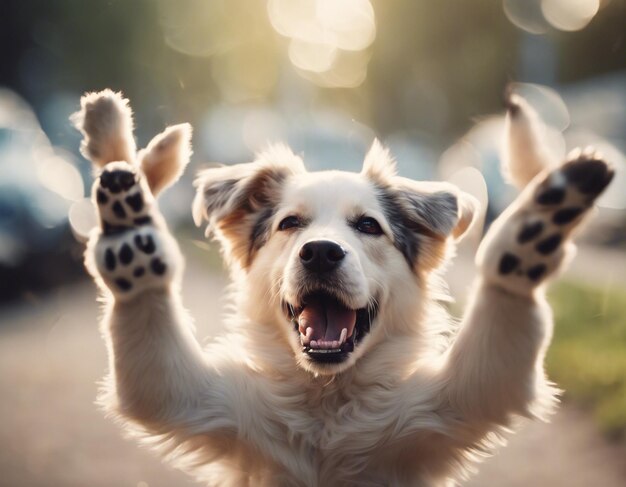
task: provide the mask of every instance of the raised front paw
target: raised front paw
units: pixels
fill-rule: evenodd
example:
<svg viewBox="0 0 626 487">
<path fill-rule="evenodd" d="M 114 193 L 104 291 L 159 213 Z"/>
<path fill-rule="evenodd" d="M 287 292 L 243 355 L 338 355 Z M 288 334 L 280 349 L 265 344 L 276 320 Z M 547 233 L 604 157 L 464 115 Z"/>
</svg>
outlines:
<svg viewBox="0 0 626 487">
<path fill-rule="evenodd" d="M 153 222 L 152 216 L 154 203 L 154 199 L 143 179 L 143 175 L 131 165 L 125 162 L 115 162 L 106 166 L 100 175 L 94 187 L 94 195 L 97 205 L 103 233 L 106 235 L 117 234 L 137 226 L 147 225 Z"/>
<path fill-rule="evenodd" d="M 170 235 L 150 225 L 146 225 L 114 234 L 106 235 L 102 234 L 93 249 L 94 264 L 98 273 L 102 280 L 118 299 L 128 299 L 148 289 L 161 288 L 168 286 L 174 276 L 175 271 L 179 266 L 180 259 L 177 246 Z"/>
<path fill-rule="evenodd" d="M 506 212 L 493 224 L 481 246 L 477 258 L 485 278 L 511 291 L 526 294 L 559 269 L 573 245 L 570 240 L 573 232 L 581 223 L 598 197 L 613 179 L 614 171 L 592 149 L 578 151 L 572 154 L 562 166 L 534 180 Z"/>
<path fill-rule="evenodd" d="M 118 300 L 127 300 L 148 289 L 160 288 L 168 286 L 180 265 L 181 258 L 177 244 L 169 233 L 159 212 L 141 169 L 124 162 L 113 162 L 106 166 L 95 182 L 93 193 L 101 223 L 101 232 L 94 234 L 87 251 L 87 265 L 92 274 L 99 276 L 104 284 L 111 290 Z"/>
</svg>

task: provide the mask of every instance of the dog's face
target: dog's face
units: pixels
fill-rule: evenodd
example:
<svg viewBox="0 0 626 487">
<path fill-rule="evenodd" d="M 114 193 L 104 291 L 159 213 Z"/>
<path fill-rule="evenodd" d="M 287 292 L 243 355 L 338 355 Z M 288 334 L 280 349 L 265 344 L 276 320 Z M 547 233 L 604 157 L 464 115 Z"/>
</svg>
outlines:
<svg viewBox="0 0 626 487">
<path fill-rule="evenodd" d="M 261 325 L 275 328 L 268 338 L 290 344 L 300 365 L 315 373 L 334 374 L 351 366 L 389 333 L 400 332 L 406 321 L 401 318 L 418 310 L 420 290 L 426 275 L 442 262 L 449 236 L 460 236 L 471 223 L 476 206 L 472 198 L 443 183 L 417 183 L 396 176 L 394 164 L 386 150 L 375 143 L 366 158 L 363 171 L 359 174 L 335 171 L 308 173 L 299 158 L 284 148 L 276 148 L 266 153 L 253 163 L 207 170 L 200 175 L 198 195 L 194 204 L 194 214 L 199 222 L 204 216 L 225 247 L 226 255 L 245 272 L 251 304 L 251 317 Z"/>
</svg>

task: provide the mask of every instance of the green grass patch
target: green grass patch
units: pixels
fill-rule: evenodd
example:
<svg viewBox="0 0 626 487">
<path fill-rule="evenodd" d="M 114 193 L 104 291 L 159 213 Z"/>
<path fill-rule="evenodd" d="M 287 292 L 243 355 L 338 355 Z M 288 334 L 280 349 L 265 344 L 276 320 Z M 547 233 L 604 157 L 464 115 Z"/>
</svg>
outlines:
<svg viewBox="0 0 626 487">
<path fill-rule="evenodd" d="M 566 392 L 566 396 L 588 405 L 592 410 L 604 432 L 613 436 L 623 435 L 626 431 L 626 290 L 620 289 L 603 290 L 578 284 L 568 283 L 561 283 L 553 287 L 549 295 L 549 300 L 554 309 L 555 321 L 554 339 L 547 357 L 547 367 L 549 375 Z"/>
</svg>

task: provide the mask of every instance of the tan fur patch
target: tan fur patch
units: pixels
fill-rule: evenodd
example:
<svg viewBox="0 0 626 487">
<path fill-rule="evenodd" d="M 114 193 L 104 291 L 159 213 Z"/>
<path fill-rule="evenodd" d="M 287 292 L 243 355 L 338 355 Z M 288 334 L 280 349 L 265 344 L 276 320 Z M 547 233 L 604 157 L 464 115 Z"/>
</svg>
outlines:
<svg viewBox="0 0 626 487">
<path fill-rule="evenodd" d="M 81 153 L 97 166 L 101 167 L 112 161 L 124 161 L 132 164 L 135 160 L 136 147 L 133 136 L 133 124 L 132 111 L 128 103 L 121 93 L 112 91 L 107 89 L 100 92 L 89 93 L 81 98 L 81 109 L 70 117 L 75 126 L 84 136 L 81 146 Z"/>
<path fill-rule="evenodd" d="M 153 138 L 145 149 L 139 153 L 140 164 L 147 178 L 150 187 L 153 194 L 157 194 L 180 177 L 191 156 L 191 139 L 192 129 L 189 124 L 179 124 L 168 128 Z"/>
</svg>

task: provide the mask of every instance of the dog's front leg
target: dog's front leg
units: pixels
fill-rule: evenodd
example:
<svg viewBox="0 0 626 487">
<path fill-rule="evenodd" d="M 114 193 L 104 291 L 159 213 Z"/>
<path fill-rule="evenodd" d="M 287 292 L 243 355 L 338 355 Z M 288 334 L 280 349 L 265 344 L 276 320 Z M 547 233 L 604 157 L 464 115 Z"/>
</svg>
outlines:
<svg viewBox="0 0 626 487">
<path fill-rule="evenodd" d="M 540 415 L 553 401 L 553 392 L 544 377 L 543 358 L 551 336 L 552 322 L 551 311 L 544 297 L 544 283 L 560 269 L 573 249 L 572 234 L 589 212 L 595 200 L 611 181 L 614 172 L 591 150 L 574 153 L 564 164 L 553 170 L 544 170 L 533 179 L 519 197 L 492 226 L 479 249 L 477 260 L 480 276 L 467 310 L 459 335 L 446 356 L 445 381 L 449 399 L 454 411 L 467 421 L 507 424 L 513 414 Z"/>
<path fill-rule="evenodd" d="M 212 421 L 228 421 L 228 410 L 219 393 L 218 374 L 212 370 L 192 332 L 192 324 L 180 301 L 179 288 L 182 260 L 177 244 L 169 232 L 146 183 L 146 176 L 135 166 L 117 161 L 105 167 L 93 190 L 102 224 L 91 237 L 86 254 L 86 266 L 106 293 L 106 313 L 102 324 L 109 351 L 110 373 L 102 399 L 107 409 L 140 424 L 153 433 L 175 433 L 177 428 L 187 428 L 186 422 L 203 420 L 208 427 Z"/>
</svg>

